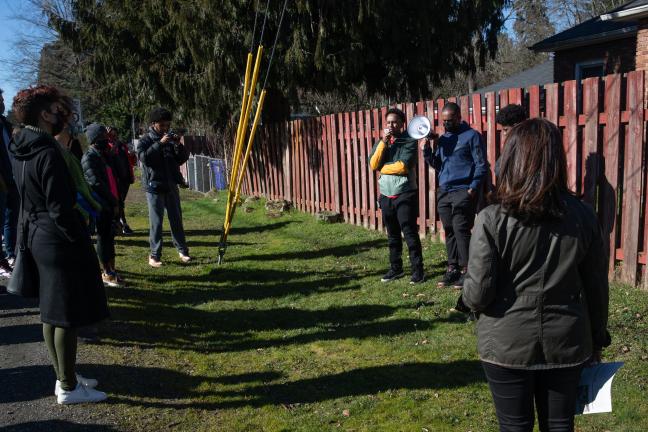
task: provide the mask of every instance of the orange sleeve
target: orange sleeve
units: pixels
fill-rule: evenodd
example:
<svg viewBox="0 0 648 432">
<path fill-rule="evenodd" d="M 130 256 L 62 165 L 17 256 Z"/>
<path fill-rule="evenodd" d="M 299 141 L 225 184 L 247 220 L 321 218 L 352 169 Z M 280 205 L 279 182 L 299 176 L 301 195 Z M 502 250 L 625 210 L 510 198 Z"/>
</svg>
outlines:
<svg viewBox="0 0 648 432">
<path fill-rule="evenodd" d="M 384 165 L 380 172 L 383 174 L 394 175 L 407 175 L 407 168 L 403 161 L 398 161 L 393 163 L 387 164 Z"/>
<path fill-rule="evenodd" d="M 385 143 L 381 140 L 378 145 L 375 151 L 371 157 L 369 162 L 372 170 L 377 170 L 383 157 L 384 152 L 386 148 L 386 147 Z"/>
</svg>

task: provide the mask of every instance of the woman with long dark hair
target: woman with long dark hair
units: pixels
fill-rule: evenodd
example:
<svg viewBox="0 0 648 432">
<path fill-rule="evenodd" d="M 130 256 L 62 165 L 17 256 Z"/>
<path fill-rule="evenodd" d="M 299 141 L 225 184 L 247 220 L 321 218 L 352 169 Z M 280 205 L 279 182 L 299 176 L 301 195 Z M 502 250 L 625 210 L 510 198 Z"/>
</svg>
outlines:
<svg viewBox="0 0 648 432">
<path fill-rule="evenodd" d="M 611 342 L 607 329 L 608 301 L 607 256 L 595 212 L 568 191 L 566 158 L 559 129 L 552 123 L 542 119 L 531 119 L 516 125 L 509 133 L 503 155 L 494 204 L 483 210 L 478 216 L 470 245 L 469 264 L 463 292 L 463 302 L 477 314 L 478 350 L 494 401 L 501 431 L 533 431 L 535 401 L 540 431 L 573 431 L 577 389 L 582 367 L 589 362 L 599 361 L 601 350 Z"/>
<path fill-rule="evenodd" d="M 55 392 L 59 404 L 97 402 L 105 399 L 107 394 L 94 390 L 97 380 L 84 378 L 75 373 L 77 342 L 76 328 L 96 323 L 108 317 L 107 303 L 98 261 L 80 214 L 75 210 L 76 191 L 59 146 L 54 136 L 59 134 L 64 125 L 66 112 L 57 89 L 48 85 L 20 90 L 14 99 L 13 112 L 21 127 L 10 147 L 15 157 L 14 172 L 21 199 L 19 230 L 19 252 L 35 264 L 30 268 L 16 266 L 16 272 L 30 272 L 28 279 L 14 273 L 13 277 L 34 281 L 38 295 L 44 337 L 57 377 Z"/>
</svg>

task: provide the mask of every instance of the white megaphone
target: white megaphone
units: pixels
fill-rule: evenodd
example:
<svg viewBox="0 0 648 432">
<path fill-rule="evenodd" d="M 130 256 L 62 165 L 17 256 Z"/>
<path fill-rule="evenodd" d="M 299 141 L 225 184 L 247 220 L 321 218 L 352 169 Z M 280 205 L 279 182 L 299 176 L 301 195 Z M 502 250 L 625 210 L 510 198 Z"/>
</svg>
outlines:
<svg viewBox="0 0 648 432">
<path fill-rule="evenodd" d="M 407 131 L 410 137 L 418 140 L 423 138 L 427 136 L 431 129 L 431 124 L 428 118 L 424 116 L 414 116 L 410 121 L 407 127 Z"/>
</svg>

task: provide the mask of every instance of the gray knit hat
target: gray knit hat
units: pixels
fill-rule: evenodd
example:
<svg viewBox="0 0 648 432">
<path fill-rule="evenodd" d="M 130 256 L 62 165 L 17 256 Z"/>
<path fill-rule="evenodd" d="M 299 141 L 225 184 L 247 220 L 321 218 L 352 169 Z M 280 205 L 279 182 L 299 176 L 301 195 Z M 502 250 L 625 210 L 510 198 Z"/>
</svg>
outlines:
<svg viewBox="0 0 648 432">
<path fill-rule="evenodd" d="M 106 128 L 102 125 L 97 123 L 92 123 L 86 127 L 85 132 L 87 139 L 90 144 L 94 144 L 97 139 L 107 132 Z"/>
</svg>

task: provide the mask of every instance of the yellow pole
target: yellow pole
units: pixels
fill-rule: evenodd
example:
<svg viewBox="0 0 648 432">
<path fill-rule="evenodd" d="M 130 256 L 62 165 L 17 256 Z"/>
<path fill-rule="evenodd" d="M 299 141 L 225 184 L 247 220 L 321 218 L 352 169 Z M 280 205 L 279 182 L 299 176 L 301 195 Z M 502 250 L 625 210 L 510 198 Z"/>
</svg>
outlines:
<svg viewBox="0 0 648 432">
<path fill-rule="evenodd" d="M 232 174 L 230 182 L 238 178 L 240 160 L 240 156 L 242 152 L 243 141 L 246 132 L 250 114 L 251 113 L 253 96 L 254 94 L 259 73 L 262 54 L 263 50 L 263 46 L 260 45 L 257 51 L 253 73 L 246 105 L 242 125 L 240 123 L 241 130 L 241 134 L 237 136 L 237 143 L 236 148 L 239 150 L 235 156 L 232 168 Z M 231 223 L 230 216 L 231 211 L 227 211 L 224 226 L 225 230 L 224 231 L 226 235 L 229 230 L 229 227 Z M 228 209 L 233 205 L 237 204 L 234 202 L 229 204 Z M 230 192 L 234 192 L 233 188 Z"/>
<path fill-rule="evenodd" d="M 227 209 L 229 209 L 233 195 L 233 180 L 237 169 L 236 166 L 236 162 L 240 156 L 237 155 L 241 152 L 238 145 L 239 139 L 242 133 L 242 121 L 246 111 L 246 106 L 248 102 L 248 98 L 250 83 L 250 78 L 252 67 L 252 61 L 253 57 L 251 52 L 248 53 L 245 76 L 241 107 L 241 111 L 235 138 L 235 145 L 232 160 L 232 169 L 230 177 L 230 181 L 228 187 L 228 192 Z"/>
<path fill-rule="evenodd" d="M 231 214 L 228 219 L 228 223 L 226 227 L 226 232 L 228 232 L 238 201 L 243 180 L 246 170 L 246 168 L 254 142 L 256 130 L 260 121 L 262 111 L 267 90 L 263 89 L 260 95 L 254 120 L 251 132 L 249 136 L 246 150 L 242 165 L 242 168 L 236 181 L 235 198 L 231 210 Z"/>
<path fill-rule="evenodd" d="M 248 101 L 249 97 L 250 83 L 250 77 L 252 69 L 252 64 L 253 56 L 251 52 L 247 55 L 247 60 L 245 76 L 243 93 L 241 107 L 241 111 L 238 124 L 237 129 L 235 140 L 235 146 L 233 154 L 233 171 L 234 173 L 235 161 L 239 156 L 240 151 L 238 143 L 242 133 L 243 133 L 242 128 L 243 119 L 246 112 L 246 108 Z M 232 189 L 231 184 L 229 189 Z"/>
<path fill-rule="evenodd" d="M 262 54 L 263 50 L 263 46 L 259 46 L 257 51 L 252 79 L 249 88 L 249 95 L 246 100 L 244 115 L 240 124 L 241 132 L 237 137 L 237 143 L 236 147 L 238 151 L 234 166 L 236 167 L 234 172 L 238 175 L 240 160 L 243 148 L 243 143 L 245 139 L 247 128 L 252 107 L 252 102 L 255 91 L 259 73 Z M 236 179 L 234 175 L 233 179 Z"/>
</svg>

